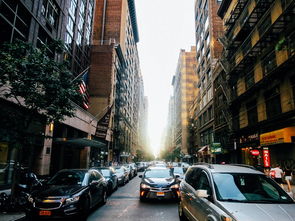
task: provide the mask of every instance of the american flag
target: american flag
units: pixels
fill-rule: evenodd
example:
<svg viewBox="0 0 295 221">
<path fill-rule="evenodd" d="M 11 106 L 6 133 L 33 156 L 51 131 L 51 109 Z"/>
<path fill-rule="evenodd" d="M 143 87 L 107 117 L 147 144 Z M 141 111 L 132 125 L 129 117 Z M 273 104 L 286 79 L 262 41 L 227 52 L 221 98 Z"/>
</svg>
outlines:
<svg viewBox="0 0 295 221">
<path fill-rule="evenodd" d="M 88 70 L 82 75 L 81 80 L 81 81 L 79 85 L 79 90 L 83 98 L 82 105 L 84 109 L 88 109 L 90 104 L 89 100 L 88 85 Z"/>
</svg>

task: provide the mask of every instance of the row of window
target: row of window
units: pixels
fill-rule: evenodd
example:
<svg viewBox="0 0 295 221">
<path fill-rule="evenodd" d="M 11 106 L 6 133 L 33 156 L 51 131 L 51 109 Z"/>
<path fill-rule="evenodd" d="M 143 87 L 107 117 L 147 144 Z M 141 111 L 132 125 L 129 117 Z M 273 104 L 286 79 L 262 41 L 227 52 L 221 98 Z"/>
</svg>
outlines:
<svg viewBox="0 0 295 221">
<path fill-rule="evenodd" d="M 266 115 L 267 119 L 271 119 L 277 116 L 282 113 L 282 106 L 281 95 L 279 86 L 276 86 L 264 92 L 264 99 L 266 110 Z M 257 99 L 249 100 L 246 104 L 247 117 L 248 121 L 248 126 L 256 125 L 258 122 L 258 104 L 259 106 Z M 240 116 L 239 112 L 236 112 L 233 117 L 235 126 L 234 124 L 235 129 L 239 129 L 240 127 Z M 295 77 L 292 77 L 291 80 L 292 85 L 293 95 L 295 94 Z M 289 102 L 291 101 L 287 101 L 285 102 Z"/>
<path fill-rule="evenodd" d="M 209 121 L 213 119 L 213 109 L 211 105 L 206 111 L 203 111 L 205 112 L 201 114 L 198 119 L 198 126 L 201 127 L 208 123 Z"/>
</svg>

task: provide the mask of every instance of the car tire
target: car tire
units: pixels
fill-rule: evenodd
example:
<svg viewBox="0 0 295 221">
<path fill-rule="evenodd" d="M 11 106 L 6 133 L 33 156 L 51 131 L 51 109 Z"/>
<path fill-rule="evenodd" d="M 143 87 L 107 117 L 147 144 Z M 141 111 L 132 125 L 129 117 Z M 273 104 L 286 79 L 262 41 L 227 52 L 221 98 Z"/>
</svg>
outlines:
<svg viewBox="0 0 295 221">
<path fill-rule="evenodd" d="M 141 197 L 140 195 L 140 201 L 142 202 L 146 202 L 147 199 L 145 197 Z"/>
<path fill-rule="evenodd" d="M 119 181 L 117 179 L 116 185 L 114 190 L 116 191 L 117 190 L 119 185 Z"/>
<path fill-rule="evenodd" d="M 107 190 L 104 190 L 103 194 L 102 205 L 106 204 L 107 200 Z"/>
<path fill-rule="evenodd" d="M 107 187 L 107 195 L 110 196 L 112 194 L 113 190 L 112 186 L 113 188 L 112 183 L 109 183 Z"/>
<path fill-rule="evenodd" d="M 183 211 L 183 208 L 181 200 L 178 204 L 178 210 L 179 220 L 182 221 L 188 221 L 188 220 Z"/>
<path fill-rule="evenodd" d="M 79 218 L 81 218 L 81 220 L 86 220 L 88 215 L 89 215 L 90 209 L 90 200 L 88 197 L 83 201 L 81 202 L 83 202 L 82 206 L 82 210 L 81 215 Z"/>
</svg>

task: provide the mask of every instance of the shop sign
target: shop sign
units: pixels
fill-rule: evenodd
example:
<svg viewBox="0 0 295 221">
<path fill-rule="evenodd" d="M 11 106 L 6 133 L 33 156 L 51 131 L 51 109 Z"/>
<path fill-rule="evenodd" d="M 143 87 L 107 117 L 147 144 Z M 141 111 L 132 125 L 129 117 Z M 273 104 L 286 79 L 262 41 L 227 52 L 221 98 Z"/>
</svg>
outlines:
<svg viewBox="0 0 295 221">
<path fill-rule="evenodd" d="M 213 154 L 218 154 L 222 153 L 222 150 L 221 143 L 212 143 L 211 152 Z"/>
<path fill-rule="evenodd" d="M 260 151 L 258 150 L 252 150 L 250 151 L 253 156 L 257 156 L 260 155 Z"/>
<path fill-rule="evenodd" d="M 249 143 L 257 141 L 259 141 L 259 134 L 257 133 L 249 135 L 244 135 L 240 137 L 240 142 L 241 144 L 245 143 Z"/>
<path fill-rule="evenodd" d="M 291 143 L 292 141 L 292 136 L 295 136 L 295 127 L 289 127 L 287 128 L 286 128 L 270 132 L 266 133 L 260 135 L 260 145 L 263 146 L 271 145 L 275 144 L 286 143 Z"/>
<path fill-rule="evenodd" d="M 264 167 L 270 167 L 270 154 L 268 149 L 263 149 L 263 157 Z"/>
</svg>

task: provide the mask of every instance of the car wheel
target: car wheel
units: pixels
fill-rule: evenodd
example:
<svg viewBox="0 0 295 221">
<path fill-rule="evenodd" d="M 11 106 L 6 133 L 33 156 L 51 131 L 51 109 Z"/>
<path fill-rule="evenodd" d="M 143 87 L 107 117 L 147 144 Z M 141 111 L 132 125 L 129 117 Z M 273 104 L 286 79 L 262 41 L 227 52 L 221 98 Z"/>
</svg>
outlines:
<svg viewBox="0 0 295 221">
<path fill-rule="evenodd" d="M 107 192 L 105 189 L 103 193 L 102 205 L 106 204 L 107 200 Z"/>
<path fill-rule="evenodd" d="M 183 211 L 183 208 L 181 200 L 178 204 L 178 213 L 180 221 L 188 221 L 188 220 Z"/>
<path fill-rule="evenodd" d="M 89 198 L 87 198 L 81 203 L 83 203 L 82 206 L 82 211 L 81 218 L 82 220 L 86 220 L 87 217 L 90 211 L 90 202 Z"/>
<path fill-rule="evenodd" d="M 146 202 L 146 198 L 145 197 L 141 197 L 140 195 L 140 201 L 142 202 Z"/>
<path fill-rule="evenodd" d="M 117 179 L 115 189 L 113 190 L 117 190 L 119 185 L 119 181 Z"/>
<path fill-rule="evenodd" d="M 112 187 L 112 183 L 109 183 L 107 187 L 107 195 L 111 195 L 111 194 L 113 191 Z"/>
</svg>

